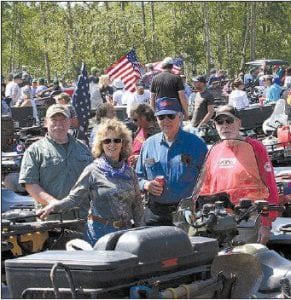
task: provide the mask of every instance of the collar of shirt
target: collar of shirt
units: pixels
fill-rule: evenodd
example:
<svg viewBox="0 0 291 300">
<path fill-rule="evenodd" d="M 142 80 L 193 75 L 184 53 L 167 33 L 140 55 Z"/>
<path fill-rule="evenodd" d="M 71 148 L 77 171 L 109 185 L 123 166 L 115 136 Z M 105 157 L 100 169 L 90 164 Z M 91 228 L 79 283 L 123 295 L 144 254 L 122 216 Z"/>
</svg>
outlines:
<svg viewBox="0 0 291 300">
<path fill-rule="evenodd" d="M 170 143 L 172 144 L 176 143 L 180 143 L 181 141 L 180 136 L 181 138 L 182 133 L 182 129 L 180 128 L 179 127 L 178 134 L 177 132 L 175 139 Z M 162 131 L 160 134 L 160 144 L 164 144 L 168 145 L 168 142 L 167 142 L 163 133 Z"/>
</svg>

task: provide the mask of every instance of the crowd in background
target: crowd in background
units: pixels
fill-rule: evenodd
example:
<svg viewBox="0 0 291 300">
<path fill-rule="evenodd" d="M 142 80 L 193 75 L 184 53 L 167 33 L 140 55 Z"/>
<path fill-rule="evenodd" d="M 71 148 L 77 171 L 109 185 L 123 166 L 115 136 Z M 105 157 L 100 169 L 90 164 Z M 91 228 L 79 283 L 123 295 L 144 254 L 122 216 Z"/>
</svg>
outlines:
<svg viewBox="0 0 291 300">
<path fill-rule="evenodd" d="M 201 138 L 183 129 L 183 121 L 191 120 L 192 127 L 199 128 L 212 120 L 220 130 L 220 137 L 224 136 L 224 129 L 234 131 L 232 138 L 240 139 L 239 130 L 240 121 L 234 112 L 221 112 L 222 119 L 215 117 L 215 101 L 220 100 L 222 104 L 229 104 L 235 111 L 249 107 L 250 101 L 247 89 L 258 86 L 262 88 L 259 100 L 262 105 L 282 98 L 283 89 L 290 91 L 290 67 L 283 71 L 281 67 L 276 65 L 270 70 L 265 66 L 252 69 L 246 74 L 240 72 L 234 80 L 229 79 L 225 71 L 212 69 L 209 76 L 199 75 L 188 80 L 184 74 L 176 75 L 171 72 L 173 60 L 168 56 L 163 62 L 161 72 L 154 71 L 152 64 L 147 65 L 148 70 L 136 83 L 134 92 L 125 91 L 124 83 L 119 77 L 112 82 L 107 74 L 100 75 L 96 67 L 92 67 L 89 79 L 91 109 L 95 111 L 95 118 L 88 145 L 93 154 L 93 158 L 75 138 L 74 131 L 79 129 L 79 121 L 75 110 L 71 103 L 71 96 L 76 87 L 56 79 L 48 86 L 44 78 L 34 79 L 26 72 L 9 77 L 6 84 L 2 83 L 2 114 L 11 114 L 11 107 L 33 106 L 37 118 L 37 100 L 49 95 L 56 102 L 47 109 L 45 122 L 48 132 L 44 139 L 37 142 L 27 149 L 24 156 L 21 171 L 20 181 L 35 200 L 46 207 L 41 210 L 39 214 L 44 219 L 51 211 L 66 211 L 87 201 L 88 218 L 85 237 L 92 246 L 100 236 L 121 228 L 129 228 L 133 225 L 172 225 L 171 215 L 182 198 L 190 197 L 207 153 L 207 146 Z M 75 177 L 66 184 L 65 192 L 60 185 L 59 196 L 50 188 L 53 181 L 66 182 L 73 168 L 67 169 L 72 162 L 75 167 L 82 164 Z M 115 106 L 125 106 L 128 123 L 117 121 Z M 141 193 L 148 195 L 144 215 L 141 203 Z M 265 159 L 264 164 L 270 164 L 266 151 L 260 145 L 258 149 Z M 263 181 L 258 180 L 258 186 L 264 186 L 264 197 L 268 200 L 269 192 Z M 228 176 L 239 176 L 246 171 L 240 169 L 238 174 L 231 174 Z M 268 239 L 268 228 L 264 232 L 264 241 Z M 52 178 L 51 182 L 47 182 L 48 175 L 44 175 L 44 170 Z M 262 170 L 260 166 L 256 170 L 258 178 Z M 274 185 L 274 176 L 271 175 L 272 189 Z M 160 175 L 163 179 L 163 184 L 157 180 Z M 68 154 L 73 145 L 76 149 Z M 272 166 L 268 168 L 269 172 L 273 172 Z M 58 168 L 58 177 L 54 175 Z"/>
</svg>

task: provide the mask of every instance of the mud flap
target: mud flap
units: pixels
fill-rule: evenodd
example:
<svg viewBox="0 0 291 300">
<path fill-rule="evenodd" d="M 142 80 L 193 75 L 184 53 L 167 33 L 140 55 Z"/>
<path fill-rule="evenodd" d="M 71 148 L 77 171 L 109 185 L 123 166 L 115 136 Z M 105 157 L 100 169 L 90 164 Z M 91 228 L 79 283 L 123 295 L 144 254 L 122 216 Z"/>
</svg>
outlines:
<svg viewBox="0 0 291 300">
<path fill-rule="evenodd" d="M 235 253 L 231 254 L 225 254 L 216 256 L 211 266 L 211 276 L 217 276 L 221 272 L 226 278 L 231 283 L 229 287 L 226 287 L 220 296 L 224 298 L 249 298 L 258 291 L 263 278 L 261 266 L 257 258 L 249 254 L 241 253 Z"/>
</svg>

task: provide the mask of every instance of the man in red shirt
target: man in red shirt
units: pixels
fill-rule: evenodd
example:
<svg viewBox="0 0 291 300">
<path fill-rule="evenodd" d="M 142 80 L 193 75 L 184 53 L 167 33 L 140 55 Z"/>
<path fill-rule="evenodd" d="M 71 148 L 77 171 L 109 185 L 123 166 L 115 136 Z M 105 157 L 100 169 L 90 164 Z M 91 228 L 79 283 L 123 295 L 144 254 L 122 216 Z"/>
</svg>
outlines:
<svg viewBox="0 0 291 300">
<path fill-rule="evenodd" d="M 226 105 L 219 108 L 214 119 L 217 131 L 222 141 L 211 148 L 208 155 L 196 189 L 199 195 L 212 195 L 224 192 L 228 194 L 232 203 L 238 204 L 240 199 L 261 200 L 266 200 L 271 204 L 278 205 L 279 199 L 273 168 L 269 157 L 263 144 L 257 140 L 247 137 L 241 136 L 239 130 L 241 126 L 241 121 L 237 116 L 236 111 L 232 106 Z M 272 221 L 277 217 L 277 212 L 271 211 L 267 217 L 261 217 L 261 220 L 258 231 L 258 237 L 257 241 L 265 245 L 269 238 Z M 251 243 L 256 241 L 247 241 Z"/>
</svg>

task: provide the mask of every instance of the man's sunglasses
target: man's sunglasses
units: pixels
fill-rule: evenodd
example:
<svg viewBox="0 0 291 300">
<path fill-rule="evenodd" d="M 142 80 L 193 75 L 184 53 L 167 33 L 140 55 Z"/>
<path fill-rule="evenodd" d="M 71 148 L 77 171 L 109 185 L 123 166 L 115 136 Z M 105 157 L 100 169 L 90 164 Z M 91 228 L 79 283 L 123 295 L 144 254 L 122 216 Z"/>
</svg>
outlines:
<svg viewBox="0 0 291 300">
<path fill-rule="evenodd" d="M 122 142 L 122 139 L 120 138 L 116 138 L 112 139 L 108 138 L 109 139 L 105 139 L 102 141 L 104 145 L 105 143 L 106 145 L 112 143 L 118 144 Z"/>
<path fill-rule="evenodd" d="M 225 121 L 226 124 L 232 124 L 234 123 L 234 119 L 232 118 L 227 118 L 223 119 L 219 119 L 215 121 L 218 125 L 223 125 Z"/>
<path fill-rule="evenodd" d="M 160 121 L 165 119 L 166 117 L 170 119 L 170 120 L 174 120 L 176 116 L 176 114 L 166 114 L 164 115 L 158 115 L 157 117 L 159 121 L 160 119 Z"/>
</svg>

